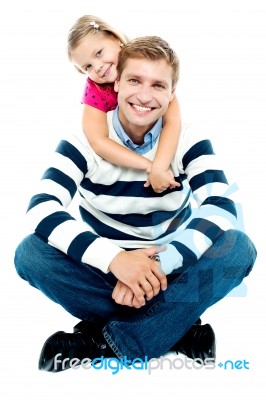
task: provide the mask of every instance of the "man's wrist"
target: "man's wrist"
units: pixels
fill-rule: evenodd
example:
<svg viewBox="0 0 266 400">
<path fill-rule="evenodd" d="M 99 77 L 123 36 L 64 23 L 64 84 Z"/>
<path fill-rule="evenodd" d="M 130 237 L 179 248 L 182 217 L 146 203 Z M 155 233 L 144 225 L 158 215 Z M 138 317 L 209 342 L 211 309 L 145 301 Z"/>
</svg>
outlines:
<svg viewBox="0 0 266 400">
<path fill-rule="evenodd" d="M 120 253 L 125 252 L 125 251 L 126 250 L 121 248 L 120 250 L 111 261 L 109 265 L 108 266 L 107 272 L 112 272 L 112 268 L 113 264 L 114 263 L 116 258 L 118 257 Z"/>
</svg>

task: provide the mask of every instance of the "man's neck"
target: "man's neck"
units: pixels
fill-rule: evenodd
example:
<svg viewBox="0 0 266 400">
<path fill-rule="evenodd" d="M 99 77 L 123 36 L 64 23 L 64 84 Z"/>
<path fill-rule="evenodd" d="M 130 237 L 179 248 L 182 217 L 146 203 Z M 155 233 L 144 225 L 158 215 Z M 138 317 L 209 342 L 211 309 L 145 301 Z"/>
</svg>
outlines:
<svg viewBox="0 0 266 400">
<path fill-rule="evenodd" d="M 146 126 L 139 126 L 134 124 L 134 125 L 127 122 L 123 122 L 120 118 L 120 122 L 124 130 L 129 137 L 132 141 L 132 142 L 136 144 L 141 145 L 145 142 L 144 141 L 145 134 L 149 132 L 154 125 L 154 124 Z"/>
<path fill-rule="evenodd" d="M 129 137 L 132 141 L 132 142 L 136 144 L 141 145 L 144 143 L 144 138 L 145 134 L 150 130 L 148 129 L 144 131 L 143 129 L 136 129 L 136 127 L 135 125 L 133 129 L 129 129 L 122 124 L 123 128 Z M 133 130 L 134 128 L 134 132 Z"/>
<path fill-rule="evenodd" d="M 161 132 L 162 128 L 162 118 L 159 118 L 156 123 L 152 126 L 147 126 L 143 127 L 136 124 L 123 123 L 119 117 L 117 108 L 111 115 L 113 127 L 119 138 L 124 145 L 129 148 L 133 151 L 137 152 L 142 155 L 145 154 L 151 150 L 155 144 Z M 109 122 L 109 115 L 108 120 Z"/>
</svg>

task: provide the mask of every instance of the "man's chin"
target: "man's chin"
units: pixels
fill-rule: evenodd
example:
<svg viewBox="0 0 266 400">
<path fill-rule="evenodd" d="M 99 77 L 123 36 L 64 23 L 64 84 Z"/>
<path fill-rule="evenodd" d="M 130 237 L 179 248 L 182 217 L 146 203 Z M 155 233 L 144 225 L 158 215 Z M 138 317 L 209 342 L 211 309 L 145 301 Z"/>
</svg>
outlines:
<svg viewBox="0 0 266 400">
<path fill-rule="evenodd" d="M 155 115 L 154 111 L 146 112 L 147 113 L 136 112 L 133 108 L 126 116 L 126 117 L 130 124 L 135 124 L 135 125 L 140 127 L 141 126 L 154 125 L 159 118 L 159 116 L 157 115 Z"/>
</svg>

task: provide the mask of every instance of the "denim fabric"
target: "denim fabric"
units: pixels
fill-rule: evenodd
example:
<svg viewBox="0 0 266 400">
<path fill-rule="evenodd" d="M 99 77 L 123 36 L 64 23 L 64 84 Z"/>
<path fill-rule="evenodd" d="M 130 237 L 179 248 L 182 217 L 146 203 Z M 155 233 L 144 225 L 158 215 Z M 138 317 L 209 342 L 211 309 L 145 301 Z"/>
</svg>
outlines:
<svg viewBox="0 0 266 400">
<path fill-rule="evenodd" d="M 116 283 L 116 279 L 112 273 L 105 274 L 97 269 L 82 263 L 77 263 L 61 252 L 41 240 L 38 236 L 33 234 L 26 237 L 17 248 L 15 258 L 15 264 L 18 274 L 30 284 L 41 291 L 53 301 L 59 304 L 72 315 L 82 320 L 94 321 L 101 324 L 104 337 L 118 357 L 125 356 L 129 359 L 149 357 L 148 359 L 163 355 L 184 335 L 195 321 L 203 314 L 205 310 L 224 297 L 234 288 L 239 285 L 251 270 L 256 258 L 256 250 L 249 238 L 242 231 L 230 230 L 220 236 L 214 244 L 200 259 L 197 263 L 186 268 L 176 270 L 168 276 L 168 287 L 165 292 L 161 292 L 140 309 L 132 308 L 116 304 L 111 297 L 113 289 Z"/>
</svg>

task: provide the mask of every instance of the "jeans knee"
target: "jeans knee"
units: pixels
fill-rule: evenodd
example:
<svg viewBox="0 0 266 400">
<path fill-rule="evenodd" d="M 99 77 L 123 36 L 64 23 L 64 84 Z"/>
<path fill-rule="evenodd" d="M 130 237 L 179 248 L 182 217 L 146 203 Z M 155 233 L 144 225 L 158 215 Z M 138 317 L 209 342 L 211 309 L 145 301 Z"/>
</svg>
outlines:
<svg viewBox="0 0 266 400">
<path fill-rule="evenodd" d="M 32 264 L 32 257 L 34 253 L 34 248 L 33 250 L 34 244 L 33 244 L 35 237 L 36 236 L 32 234 L 23 239 L 21 243 L 17 246 L 15 253 L 14 260 L 15 269 L 16 269 L 18 275 L 23 279 L 27 279 L 26 277 L 29 269 Z"/>
<path fill-rule="evenodd" d="M 247 235 L 247 234 L 241 231 L 237 230 L 229 230 L 224 233 L 224 238 L 225 242 L 229 244 L 229 248 L 235 253 L 239 253 L 239 259 L 241 259 L 243 267 L 246 268 L 246 272 L 245 277 L 250 273 L 252 269 L 256 259 L 257 253 L 255 246 L 251 240 Z"/>
</svg>

